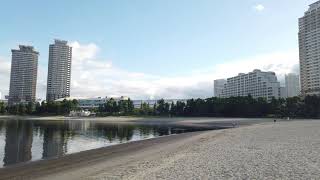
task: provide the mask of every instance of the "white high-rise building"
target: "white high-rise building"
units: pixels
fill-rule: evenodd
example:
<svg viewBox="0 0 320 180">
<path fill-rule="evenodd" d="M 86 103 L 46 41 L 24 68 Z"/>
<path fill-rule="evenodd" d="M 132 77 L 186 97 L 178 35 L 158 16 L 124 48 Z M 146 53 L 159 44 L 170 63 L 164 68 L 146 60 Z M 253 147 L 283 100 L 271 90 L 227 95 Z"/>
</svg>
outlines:
<svg viewBox="0 0 320 180">
<path fill-rule="evenodd" d="M 39 54 L 32 46 L 28 46 L 20 45 L 18 50 L 13 49 L 12 51 L 11 74 L 10 78 L 9 101 L 9 105 L 12 105 L 22 103 L 35 102 L 36 90 L 37 77 L 38 63 L 38 58 Z"/>
<path fill-rule="evenodd" d="M 285 87 L 280 87 L 280 98 L 284 98 L 284 99 L 288 98 L 287 92 L 287 88 Z"/>
<path fill-rule="evenodd" d="M 320 95 L 320 17 L 320 1 L 317 1 L 309 6 L 309 9 L 305 13 L 303 17 L 299 18 L 299 51 L 300 65 L 301 91 L 303 95 Z"/>
<path fill-rule="evenodd" d="M 291 73 L 290 73 L 286 75 L 285 78 L 286 91 L 287 97 L 292 97 L 299 96 L 300 94 L 300 86 L 299 75 Z"/>
<path fill-rule="evenodd" d="M 281 97 L 280 92 L 280 83 L 277 79 L 276 74 L 273 72 L 263 72 L 260 70 L 254 70 L 254 71 L 247 74 L 241 73 L 237 76 L 230 78 L 228 78 L 223 91 L 222 96 L 226 98 L 229 97 L 247 96 L 250 95 L 254 98 L 258 98 L 260 97 L 268 99 L 266 100 L 270 100 L 273 98 L 277 99 Z"/>
<path fill-rule="evenodd" d="M 214 80 L 214 97 L 221 97 L 222 95 L 223 90 L 225 85 L 227 82 L 227 80 L 223 79 L 217 79 L 219 80 Z"/>
<path fill-rule="evenodd" d="M 70 91 L 71 71 L 72 51 L 72 47 L 68 46 L 66 41 L 59 40 L 55 40 L 55 43 L 50 45 L 49 48 L 49 63 L 48 68 L 47 91 L 47 101 L 52 101 L 57 99 L 69 97 L 70 95 Z"/>
</svg>

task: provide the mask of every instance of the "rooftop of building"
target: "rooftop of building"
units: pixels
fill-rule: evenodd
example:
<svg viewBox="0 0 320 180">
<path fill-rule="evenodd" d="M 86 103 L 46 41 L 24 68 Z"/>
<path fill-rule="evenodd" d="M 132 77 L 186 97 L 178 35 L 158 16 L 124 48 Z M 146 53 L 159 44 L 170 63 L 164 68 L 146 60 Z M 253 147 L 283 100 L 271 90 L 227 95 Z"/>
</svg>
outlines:
<svg viewBox="0 0 320 180">
<path fill-rule="evenodd" d="M 111 99 L 118 100 L 128 100 L 129 98 L 130 97 L 122 96 L 120 97 L 88 97 L 90 98 L 86 97 L 69 97 L 57 99 L 54 101 L 59 102 L 60 102 L 66 99 L 67 100 L 86 100 L 90 101 L 105 100 Z"/>
<path fill-rule="evenodd" d="M 255 69 L 251 72 L 247 73 L 240 73 L 236 76 L 234 76 L 227 79 L 229 79 L 236 78 L 240 76 L 248 75 L 256 73 L 264 73 L 269 74 L 276 75 L 275 72 L 271 71 L 262 71 L 259 69 Z"/>
<path fill-rule="evenodd" d="M 25 45 L 19 45 L 19 49 L 12 49 L 12 52 L 18 51 L 21 52 L 27 52 L 39 54 L 39 52 L 35 51 L 33 46 Z"/>
<path fill-rule="evenodd" d="M 64 40 L 56 39 L 54 40 L 55 44 L 60 44 L 67 45 L 68 41 Z"/>
<path fill-rule="evenodd" d="M 320 1 L 318 1 L 309 5 L 309 10 L 307 11 L 311 11 L 315 9 L 320 8 Z"/>
</svg>

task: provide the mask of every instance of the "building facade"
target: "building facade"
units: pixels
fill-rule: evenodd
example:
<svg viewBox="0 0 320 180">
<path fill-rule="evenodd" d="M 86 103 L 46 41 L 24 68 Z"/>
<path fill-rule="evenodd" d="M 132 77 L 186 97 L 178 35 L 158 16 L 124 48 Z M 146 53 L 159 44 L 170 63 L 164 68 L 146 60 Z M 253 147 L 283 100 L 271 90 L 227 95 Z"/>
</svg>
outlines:
<svg viewBox="0 0 320 180">
<path fill-rule="evenodd" d="M 221 96 L 225 98 L 232 97 L 246 96 L 250 95 L 254 98 L 258 98 L 260 97 L 268 99 L 266 100 L 270 100 L 273 98 L 277 99 L 281 97 L 280 94 L 280 83 L 277 79 L 276 74 L 273 72 L 263 72 L 260 70 L 254 70 L 254 71 L 247 74 L 241 73 L 237 76 L 230 78 L 228 78 Z"/>
<path fill-rule="evenodd" d="M 301 91 L 303 95 L 320 95 L 320 1 L 317 1 L 309 6 L 309 9 L 305 13 L 303 17 L 299 18 L 299 47 L 300 69 Z"/>
<path fill-rule="evenodd" d="M 286 75 L 285 76 L 285 84 L 287 97 L 292 97 L 299 96 L 300 94 L 300 84 L 299 75 L 291 73 L 290 73 Z"/>
<path fill-rule="evenodd" d="M 70 95 L 70 89 L 71 73 L 72 51 L 72 47 L 68 46 L 66 41 L 59 40 L 55 40 L 55 43 L 50 45 L 49 48 L 49 63 L 48 67 L 47 88 L 47 93 L 46 97 L 47 101 L 53 101 L 57 99 L 69 97 Z"/>
<path fill-rule="evenodd" d="M 222 93 L 224 89 L 224 87 L 227 82 L 227 80 L 223 79 L 217 79 L 219 80 L 214 80 L 214 97 L 221 97 L 222 95 Z"/>
<path fill-rule="evenodd" d="M 9 97 L 8 103 L 11 105 L 22 103 L 35 102 L 36 90 L 37 77 L 38 65 L 38 58 L 39 54 L 32 46 L 28 46 L 20 45 L 18 50 L 13 49 L 12 51 L 11 74 L 10 78 Z"/>
<path fill-rule="evenodd" d="M 284 99 L 288 98 L 287 88 L 285 87 L 280 87 L 280 98 L 284 98 Z"/>
</svg>

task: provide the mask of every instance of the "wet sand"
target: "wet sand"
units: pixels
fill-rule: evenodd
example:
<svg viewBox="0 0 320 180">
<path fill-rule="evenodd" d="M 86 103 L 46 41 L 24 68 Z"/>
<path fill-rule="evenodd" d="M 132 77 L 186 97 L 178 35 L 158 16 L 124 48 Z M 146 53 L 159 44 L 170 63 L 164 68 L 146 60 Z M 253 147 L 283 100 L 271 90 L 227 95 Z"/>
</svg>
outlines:
<svg viewBox="0 0 320 180">
<path fill-rule="evenodd" d="M 124 144 L 69 155 L 61 158 L 34 162 L 0 169 L 0 179 L 122 179 L 318 179 L 320 175 L 320 121 L 312 120 L 304 121 L 286 121 L 275 123 L 265 123 L 237 128 L 213 131 L 198 132 L 169 136 Z"/>
</svg>

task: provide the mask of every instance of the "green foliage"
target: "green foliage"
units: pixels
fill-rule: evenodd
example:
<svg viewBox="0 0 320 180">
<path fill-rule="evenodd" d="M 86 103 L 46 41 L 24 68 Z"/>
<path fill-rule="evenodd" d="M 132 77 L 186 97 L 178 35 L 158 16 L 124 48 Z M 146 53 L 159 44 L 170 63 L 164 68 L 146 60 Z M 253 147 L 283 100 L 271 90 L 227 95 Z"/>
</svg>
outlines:
<svg viewBox="0 0 320 180">
<path fill-rule="evenodd" d="M 320 116 L 320 97 L 318 96 L 307 96 L 304 100 L 304 105 L 305 103 L 304 110 L 305 116 L 309 118 L 319 118 Z"/>
<path fill-rule="evenodd" d="M 97 109 L 98 115 L 102 116 L 117 115 L 128 115 L 136 114 L 140 113 L 134 110 L 134 106 L 132 101 L 130 99 L 117 101 L 112 98 L 108 100 L 107 101 L 104 105 L 102 105 Z"/>
<path fill-rule="evenodd" d="M 23 115 L 27 113 L 26 112 L 27 110 L 25 105 L 21 103 L 21 104 L 18 105 L 18 113 L 19 115 Z"/>
<path fill-rule="evenodd" d="M 30 102 L 27 104 L 19 103 L 21 104 L 14 105 L 7 107 L 9 114 L 20 115 L 65 115 L 69 113 L 70 111 L 78 109 L 78 102 L 75 100 L 71 101 L 63 100 L 64 101 L 60 102 L 51 101 L 47 103 L 45 101 L 41 102 L 41 105 L 38 101 L 37 103 Z M 1 109 L 1 104 L 0 106 L 0 111 Z"/>
<path fill-rule="evenodd" d="M 33 102 L 29 102 L 26 107 L 26 113 L 28 114 L 32 114 L 33 113 L 35 109 L 34 110 L 35 106 Z"/>
<path fill-rule="evenodd" d="M 296 97 L 284 99 L 272 99 L 269 103 L 266 99 L 260 98 L 255 99 L 250 96 L 246 97 L 241 97 L 219 98 L 216 97 L 204 99 L 190 99 L 185 102 L 183 101 L 178 101 L 175 103 L 168 104 L 162 99 L 158 101 L 153 107 L 146 103 L 142 103 L 140 108 L 135 109 L 133 103 L 130 99 L 117 101 L 113 99 L 108 100 L 105 104 L 96 109 L 92 110 L 102 116 L 115 115 L 128 115 L 157 116 L 196 117 L 269 117 L 316 118 L 320 118 L 320 96 L 307 96 L 304 98 Z M 61 102 L 47 102 L 22 104 L 14 105 L 7 108 L 3 102 L 0 102 L 0 114 L 6 113 L 17 115 L 65 115 L 74 110 L 78 110 L 78 102 L 75 100 L 72 101 L 64 100 Z"/>
<path fill-rule="evenodd" d="M 158 115 L 168 115 L 170 110 L 170 105 L 167 103 L 165 103 L 164 99 L 159 100 L 157 101 L 156 112 L 154 112 Z"/>
<path fill-rule="evenodd" d="M 6 106 L 5 106 L 4 102 L 0 102 L 0 114 L 4 114 L 6 110 Z"/>
<path fill-rule="evenodd" d="M 259 98 L 255 99 L 250 96 L 246 97 L 215 98 L 217 97 L 202 99 L 190 99 L 185 102 L 178 101 L 176 104 L 172 103 L 169 107 L 169 111 L 167 110 L 168 106 L 165 105 L 164 100 L 159 100 L 157 104 L 156 110 L 156 114 L 159 115 L 184 116 L 213 117 L 290 117 L 294 118 L 299 117 L 304 118 L 320 118 L 320 96 L 307 96 L 304 98 L 296 97 L 284 99 L 273 99 L 269 102 L 263 98 Z"/>
</svg>

